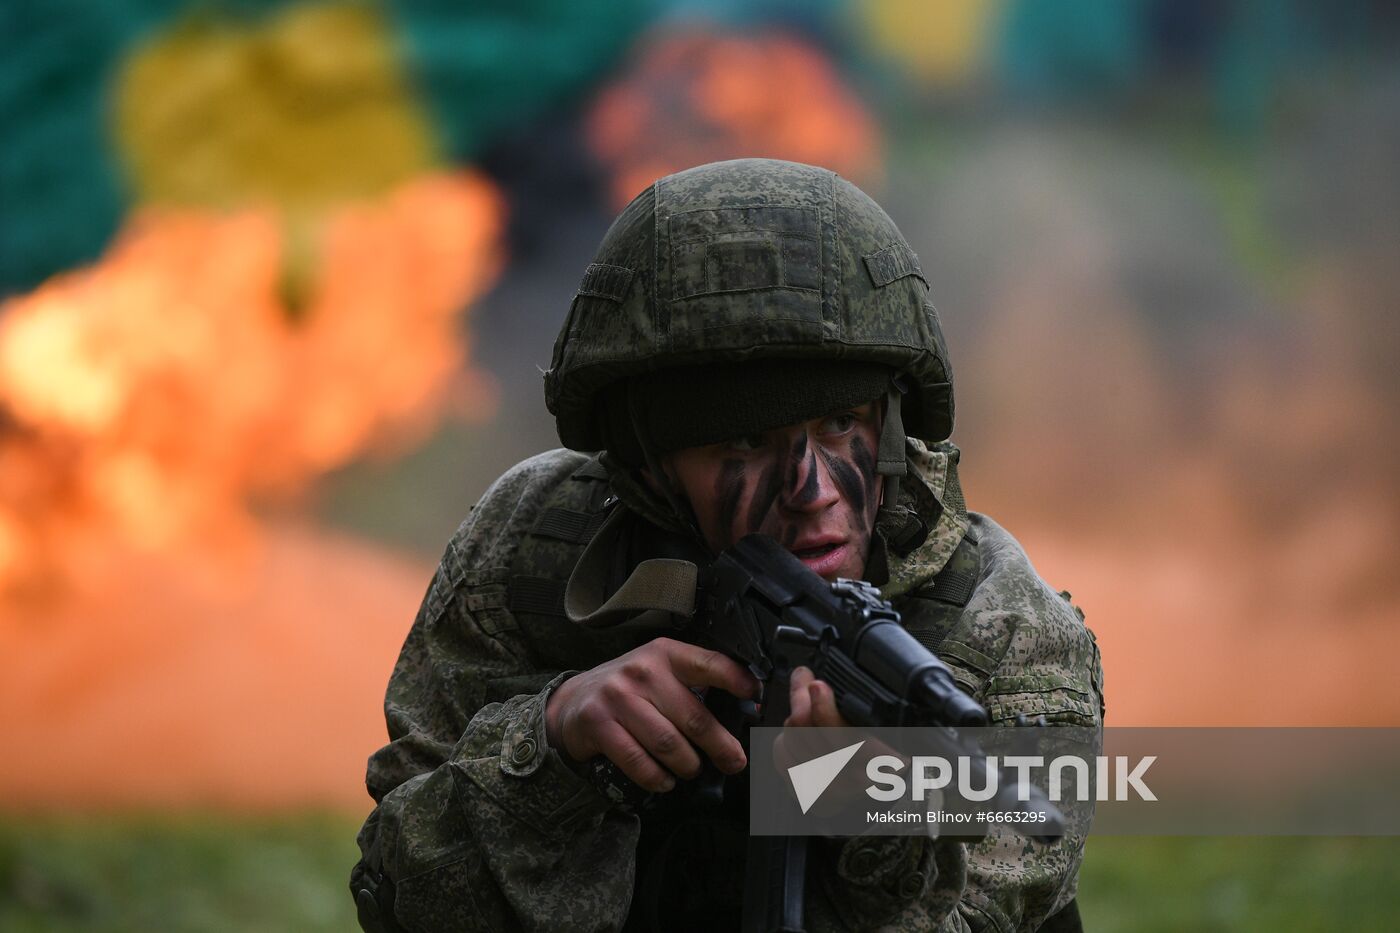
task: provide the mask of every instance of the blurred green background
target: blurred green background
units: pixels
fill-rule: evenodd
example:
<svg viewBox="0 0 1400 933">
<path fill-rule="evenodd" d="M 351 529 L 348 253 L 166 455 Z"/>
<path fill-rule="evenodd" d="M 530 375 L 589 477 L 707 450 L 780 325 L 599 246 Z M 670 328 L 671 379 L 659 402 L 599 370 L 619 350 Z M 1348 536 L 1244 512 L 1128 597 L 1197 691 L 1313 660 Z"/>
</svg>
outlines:
<svg viewBox="0 0 1400 933">
<path fill-rule="evenodd" d="M 0 825 L 0 927 L 11 931 L 166 930 L 177 933 L 342 931 L 358 929 L 346 886 L 346 868 L 358 855 L 352 839 L 359 824 L 340 815 L 234 819 L 224 815 L 157 815 L 85 820 L 66 818 Z M 1310 933 L 1392 930 L 1400 908 L 1400 845 L 1395 839 L 1339 838 L 1114 838 L 1091 839 L 1080 882 L 1080 907 L 1086 930 L 1225 933 L 1282 930 Z"/>
</svg>

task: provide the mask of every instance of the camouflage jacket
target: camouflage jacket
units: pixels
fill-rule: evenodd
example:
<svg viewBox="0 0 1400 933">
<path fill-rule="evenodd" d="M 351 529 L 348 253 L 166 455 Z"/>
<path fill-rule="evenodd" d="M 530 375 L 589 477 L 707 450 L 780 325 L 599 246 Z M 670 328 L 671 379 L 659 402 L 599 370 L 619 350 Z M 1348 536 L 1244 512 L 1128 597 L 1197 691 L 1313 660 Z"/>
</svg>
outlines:
<svg viewBox="0 0 1400 933">
<path fill-rule="evenodd" d="M 377 805 L 358 837 L 363 855 L 350 884 L 366 929 L 429 931 L 614 930 L 641 928 L 633 902 L 647 822 L 580 777 L 545 741 L 544 708 L 551 690 L 567 676 L 622 653 L 636 644 L 580 630 L 561 616 L 562 584 L 596 523 L 588 507 L 610 504 L 615 485 L 596 459 L 561 449 L 524 461 L 493 484 L 449 543 L 390 679 L 385 704 L 390 743 L 370 757 L 366 784 Z M 957 449 L 946 443 L 930 448 L 909 440 L 909 464 L 922 483 L 907 483 L 903 500 L 935 520 L 926 541 L 905 558 L 890 558 L 884 592 L 896 602 L 912 632 L 936 650 L 997 723 L 1012 723 L 1020 713 L 1080 725 L 1102 725 L 1102 678 L 1097 648 L 1077 609 L 1038 578 L 1018 543 L 995 522 L 964 509 L 956 480 Z M 1085 837 L 1074 834 L 1046 848 L 1034 847 L 1009 832 L 997 830 L 978 843 L 896 836 L 817 841 L 807 891 L 808 930 L 1032 930 L 1074 898 Z M 711 890 L 742 884 L 743 847 L 713 854 L 720 876 L 706 880 Z"/>
</svg>

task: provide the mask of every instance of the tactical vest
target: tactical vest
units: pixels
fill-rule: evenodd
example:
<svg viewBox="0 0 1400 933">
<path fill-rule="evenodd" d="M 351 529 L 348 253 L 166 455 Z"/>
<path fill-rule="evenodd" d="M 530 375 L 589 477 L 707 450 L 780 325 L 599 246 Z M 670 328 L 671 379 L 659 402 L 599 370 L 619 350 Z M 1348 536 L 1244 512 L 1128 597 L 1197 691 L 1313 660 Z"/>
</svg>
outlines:
<svg viewBox="0 0 1400 933">
<path fill-rule="evenodd" d="M 612 509 L 623 508 L 610 489 L 607 471 L 595 457 L 583 463 L 552 490 L 532 528 L 520 543 L 507 576 L 506 605 L 541 667 L 547 670 L 586 670 L 616 657 L 667 631 L 630 628 L 590 628 L 571 623 L 564 612 L 566 582 L 585 549 Z M 643 828 L 638 847 L 634 897 L 626 931 L 736 929 L 741 904 L 748 814 L 722 811 L 700 812 L 686 805 L 683 788 L 639 810 Z M 908 630 L 931 651 L 962 655 L 947 658 L 962 688 L 979 698 L 991 668 L 952 636 L 977 584 L 981 567 L 975 538 L 965 537 L 943 570 L 920 589 L 895 601 Z M 618 549 L 610 577 L 619 584 L 638 561 L 650 556 L 643 540 Z"/>
</svg>

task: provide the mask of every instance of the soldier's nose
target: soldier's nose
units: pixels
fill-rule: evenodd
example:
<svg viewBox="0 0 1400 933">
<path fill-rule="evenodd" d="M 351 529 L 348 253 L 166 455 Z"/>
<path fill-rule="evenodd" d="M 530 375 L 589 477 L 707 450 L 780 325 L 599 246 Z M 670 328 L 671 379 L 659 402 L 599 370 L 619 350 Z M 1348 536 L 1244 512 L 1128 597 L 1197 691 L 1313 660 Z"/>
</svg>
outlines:
<svg viewBox="0 0 1400 933">
<path fill-rule="evenodd" d="M 817 455 L 812 438 L 808 438 L 802 455 L 790 467 L 782 501 L 783 507 L 798 511 L 820 511 L 835 503 L 839 498 L 838 489 L 829 469 L 821 457 Z"/>
</svg>

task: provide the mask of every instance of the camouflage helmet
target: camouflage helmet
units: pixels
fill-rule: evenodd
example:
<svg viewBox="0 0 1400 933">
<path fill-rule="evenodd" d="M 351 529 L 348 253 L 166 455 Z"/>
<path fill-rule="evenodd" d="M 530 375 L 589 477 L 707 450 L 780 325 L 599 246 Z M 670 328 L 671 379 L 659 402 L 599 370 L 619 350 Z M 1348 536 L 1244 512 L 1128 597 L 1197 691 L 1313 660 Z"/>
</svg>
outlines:
<svg viewBox="0 0 1400 933">
<path fill-rule="evenodd" d="M 915 254 L 888 215 L 868 195 L 827 169 L 777 160 L 747 159 L 703 165 L 661 178 L 634 199 L 612 224 L 580 283 L 545 376 L 546 403 L 564 446 L 583 451 L 607 447 L 600 393 L 631 378 L 676 368 L 778 359 L 881 364 L 902 375 L 904 431 L 929 442 L 947 438 L 953 423 L 952 380 L 946 345 Z"/>
</svg>

